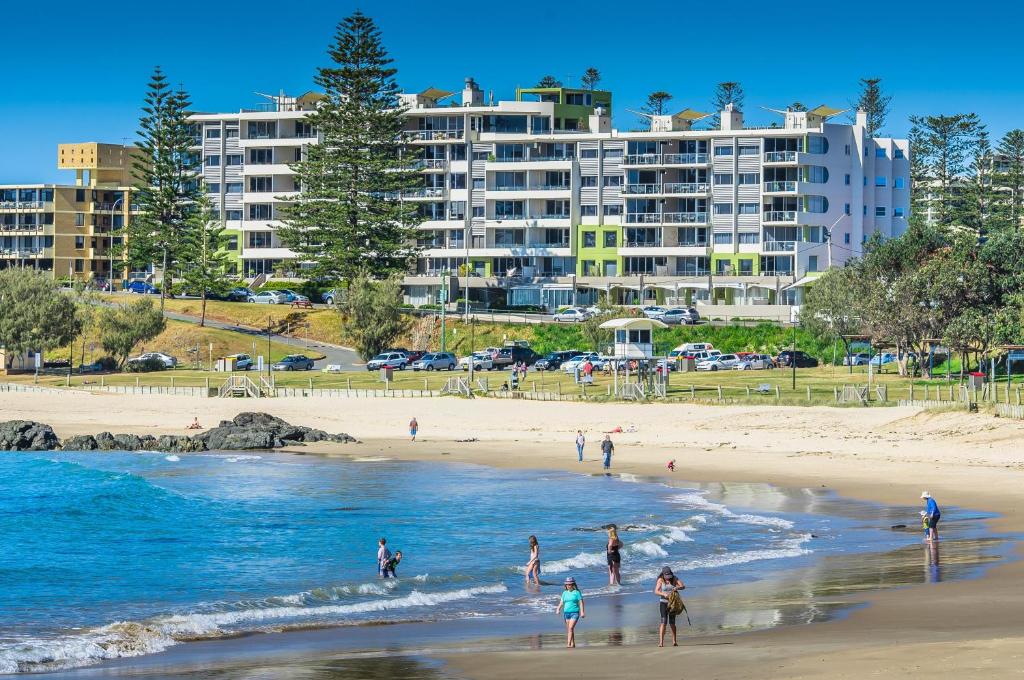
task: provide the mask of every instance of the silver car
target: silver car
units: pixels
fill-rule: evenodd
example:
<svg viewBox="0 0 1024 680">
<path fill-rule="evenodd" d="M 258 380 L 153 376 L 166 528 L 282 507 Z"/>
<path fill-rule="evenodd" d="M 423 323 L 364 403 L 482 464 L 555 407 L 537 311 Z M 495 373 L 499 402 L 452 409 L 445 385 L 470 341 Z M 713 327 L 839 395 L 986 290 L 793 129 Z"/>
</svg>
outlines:
<svg viewBox="0 0 1024 680">
<path fill-rule="evenodd" d="M 419 359 L 412 363 L 412 367 L 414 371 L 425 370 L 425 371 L 444 370 L 454 370 L 458 364 L 458 362 L 454 354 L 446 352 L 438 352 L 425 354 Z"/>
<path fill-rule="evenodd" d="M 713 371 L 733 369 L 740 361 L 739 357 L 734 354 L 722 354 L 701 361 L 696 364 L 696 370 L 701 371 Z"/>
<path fill-rule="evenodd" d="M 556 322 L 582 322 L 592 317 L 587 310 L 580 308 L 569 308 L 553 315 L 553 320 Z"/>
<path fill-rule="evenodd" d="M 256 293 L 248 298 L 248 302 L 262 304 L 286 304 L 288 301 L 288 296 L 280 291 L 261 291 L 263 292 Z"/>
</svg>

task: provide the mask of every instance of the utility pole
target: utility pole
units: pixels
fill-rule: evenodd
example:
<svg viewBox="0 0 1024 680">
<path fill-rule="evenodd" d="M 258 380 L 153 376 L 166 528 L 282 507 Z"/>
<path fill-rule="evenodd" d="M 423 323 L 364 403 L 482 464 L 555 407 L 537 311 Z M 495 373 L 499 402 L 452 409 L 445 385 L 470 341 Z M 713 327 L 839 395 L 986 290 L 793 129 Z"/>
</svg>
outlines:
<svg viewBox="0 0 1024 680">
<path fill-rule="evenodd" d="M 268 379 L 270 378 L 271 372 L 271 343 L 272 323 L 273 319 L 272 316 L 268 315 L 267 334 L 267 357 L 266 362 Z"/>
<path fill-rule="evenodd" d="M 791 360 L 792 388 L 795 392 L 796 386 L 796 338 L 797 336 L 796 332 L 797 326 L 794 322 L 793 327 L 792 349 Z"/>
<path fill-rule="evenodd" d="M 443 354 L 446 350 L 446 308 L 448 300 L 448 281 L 449 273 L 446 269 L 442 274 L 442 283 L 440 296 L 441 298 L 441 343 L 440 350 Z"/>
</svg>

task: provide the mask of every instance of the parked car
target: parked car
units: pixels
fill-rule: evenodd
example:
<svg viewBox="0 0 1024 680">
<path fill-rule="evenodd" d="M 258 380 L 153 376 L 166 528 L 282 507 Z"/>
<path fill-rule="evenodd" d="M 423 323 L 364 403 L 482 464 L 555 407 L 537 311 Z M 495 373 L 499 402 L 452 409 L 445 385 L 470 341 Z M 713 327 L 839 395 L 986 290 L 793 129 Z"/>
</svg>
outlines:
<svg viewBox="0 0 1024 680">
<path fill-rule="evenodd" d="M 224 297 L 225 300 L 233 302 L 247 302 L 250 296 L 254 295 L 253 291 L 247 287 L 235 287 L 226 293 Z"/>
<path fill-rule="evenodd" d="M 411 365 L 414 371 L 424 370 L 428 371 L 439 370 L 454 370 L 459 363 L 454 354 L 447 352 L 427 353 Z"/>
<path fill-rule="evenodd" d="M 408 363 L 407 357 L 404 353 L 394 352 L 382 352 L 366 363 L 367 371 L 374 371 L 386 367 L 403 370 L 407 367 Z"/>
<path fill-rule="evenodd" d="M 423 350 L 410 350 L 404 352 L 406 355 L 410 364 L 423 357 L 427 352 Z"/>
<path fill-rule="evenodd" d="M 508 345 L 499 349 L 498 353 L 492 360 L 496 369 L 507 367 L 519 362 L 523 362 L 528 366 L 533 365 L 540 356 L 527 346 L 519 345 Z"/>
<path fill-rule="evenodd" d="M 149 352 L 141 354 L 137 357 L 131 358 L 126 361 L 129 363 L 140 363 L 149 360 L 157 360 L 161 362 L 165 368 L 174 368 L 177 364 L 177 359 L 174 357 L 168 354 L 160 352 Z"/>
<path fill-rule="evenodd" d="M 641 313 L 648 318 L 656 319 L 665 313 L 668 309 L 664 307 L 651 305 L 653 306 L 646 306 L 641 309 Z"/>
<path fill-rule="evenodd" d="M 288 301 L 287 296 L 280 291 L 272 291 L 263 291 L 254 294 L 248 297 L 248 302 L 262 304 L 286 304 Z"/>
<path fill-rule="evenodd" d="M 286 299 L 287 303 L 300 302 L 309 302 L 309 298 L 306 296 L 292 290 L 288 289 L 279 289 L 278 293 L 279 292 L 286 296 L 287 300 Z"/>
<path fill-rule="evenodd" d="M 574 350 L 575 351 L 561 351 L 551 352 L 535 362 L 534 366 L 539 370 L 556 370 L 560 368 L 564 362 L 582 353 Z"/>
<path fill-rule="evenodd" d="M 715 356 L 711 356 L 696 363 L 696 370 L 701 371 L 711 371 L 726 370 L 735 368 L 741 359 L 735 354 L 720 354 Z"/>
<path fill-rule="evenodd" d="M 465 371 L 469 371 L 471 360 L 474 371 L 489 370 L 494 370 L 493 360 L 490 354 L 481 350 L 480 352 L 475 352 L 471 355 L 464 357 L 459 360 L 459 366 Z"/>
<path fill-rule="evenodd" d="M 795 356 L 795 367 L 800 368 L 817 367 L 819 363 L 817 359 L 809 355 L 802 351 L 796 351 Z M 781 351 L 776 359 L 776 365 L 779 367 L 792 367 L 794 354 L 792 350 Z"/>
<path fill-rule="evenodd" d="M 276 363 L 272 364 L 272 370 L 277 371 L 287 371 L 310 370 L 314 369 L 314 360 L 304 355 L 299 354 L 297 355 L 290 355 L 286 356 Z"/>
<path fill-rule="evenodd" d="M 876 355 L 870 359 L 870 364 L 875 367 L 879 367 L 886 364 L 897 362 L 897 356 L 892 353 L 885 352 Z"/>
<path fill-rule="evenodd" d="M 695 324 L 699 320 L 699 316 L 696 311 L 688 308 L 677 307 L 668 310 L 656 318 L 666 324 Z"/>
<path fill-rule="evenodd" d="M 254 367 L 254 363 L 251 357 L 247 354 L 237 354 L 229 355 L 224 359 L 235 359 L 234 364 L 235 370 L 244 371 L 250 370 Z"/>
<path fill-rule="evenodd" d="M 704 352 L 715 349 L 711 343 L 686 343 L 676 347 L 669 352 L 669 358 L 678 359 L 685 357 L 691 357 L 697 352 Z"/>
<path fill-rule="evenodd" d="M 159 292 L 158 288 L 152 284 L 143 280 L 134 280 L 125 284 L 125 291 L 130 293 L 139 294 L 158 294 Z"/>
<path fill-rule="evenodd" d="M 865 352 L 861 352 L 847 356 L 844 356 L 843 361 L 843 366 L 858 366 L 867 365 L 871 358 L 869 354 Z"/>
<path fill-rule="evenodd" d="M 596 352 L 589 352 L 576 355 L 562 364 L 562 369 L 568 374 L 573 374 L 578 367 L 582 370 L 583 365 L 589 360 L 596 370 L 603 367 L 605 362 Z"/>
<path fill-rule="evenodd" d="M 712 358 L 723 355 L 721 351 L 716 349 L 709 349 L 711 350 L 696 351 L 686 355 L 685 356 L 692 359 L 697 363 Z"/>
<path fill-rule="evenodd" d="M 341 297 L 337 289 L 331 289 L 322 294 L 321 299 L 323 303 L 333 307 L 336 301 L 340 301 Z"/>
<path fill-rule="evenodd" d="M 751 353 L 739 357 L 739 362 L 733 367 L 737 370 L 757 370 L 770 369 L 774 368 L 774 360 L 769 355 L 763 354 L 755 354 Z"/>
<path fill-rule="evenodd" d="M 581 322 L 585 321 L 591 317 L 590 313 L 581 308 L 568 308 L 553 315 L 553 321 L 558 322 Z"/>
</svg>

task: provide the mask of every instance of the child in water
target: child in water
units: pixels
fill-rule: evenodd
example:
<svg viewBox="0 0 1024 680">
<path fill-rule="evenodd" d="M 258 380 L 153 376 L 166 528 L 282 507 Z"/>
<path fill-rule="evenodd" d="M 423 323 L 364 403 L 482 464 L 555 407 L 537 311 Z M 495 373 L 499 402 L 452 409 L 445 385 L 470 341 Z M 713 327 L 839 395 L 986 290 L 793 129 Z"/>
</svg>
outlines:
<svg viewBox="0 0 1024 680">
<path fill-rule="evenodd" d="M 396 568 L 402 560 L 402 551 L 397 550 L 391 558 L 385 565 L 383 571 L 383 576 L 386 578 L 390 577 L 393 578 L 397 578 L 396 572 Z"/>
</svg>

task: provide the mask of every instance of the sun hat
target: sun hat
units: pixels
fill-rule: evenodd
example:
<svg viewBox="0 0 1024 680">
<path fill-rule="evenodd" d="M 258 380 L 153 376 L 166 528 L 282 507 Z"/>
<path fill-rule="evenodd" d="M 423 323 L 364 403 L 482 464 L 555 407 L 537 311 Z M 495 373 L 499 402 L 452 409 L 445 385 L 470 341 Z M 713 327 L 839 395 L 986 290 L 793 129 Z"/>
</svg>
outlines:
<svg viewBox="0 0 1024 680">
<path fill-rule="evenodd" d="M 671 578 L 675 577 L 672 571 L 667 565 L 661 569 L 661 575 L 664 577 Z"/>
<path fill-rule="evenodd" d="M 576 583 L 573 577 L 567 577 L 564 582 L 564 585 L 576 585 Z"/>
<path fill-rule="evenodd" d="M 922 500 L 923 499 L 927 499 L 932 497 L 928 491 L 923 491 L 921 495 Z"/>
</svg>

